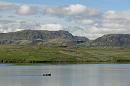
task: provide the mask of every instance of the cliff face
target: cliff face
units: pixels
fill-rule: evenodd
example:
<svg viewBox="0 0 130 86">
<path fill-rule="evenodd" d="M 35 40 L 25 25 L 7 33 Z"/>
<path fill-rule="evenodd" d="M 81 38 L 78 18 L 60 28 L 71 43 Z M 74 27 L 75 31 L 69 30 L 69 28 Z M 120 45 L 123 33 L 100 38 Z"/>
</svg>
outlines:
<svg viewBox="0 0 130 86">
<path fill-rule="evenodd" d="M 93 40 L 90 44 L 91 46 L 96 47 L 130 47 L 130 34 L 107 34 L 109 35 L 105 35 L 96 39 L 97 40 Z"/>
<path fill-rule="evenodd" d="M 67 31 L 59 30 L 61 31 L 53 31 L 37 30 L 25 30 L 16 32 L 4 33 L 0 33 L 0 44 L 40 44 L 38 43 L 46 45 L 52 44 L 56 44 L 60 46 L 61 45 L 62 47 L 62 43 L 64 46 L 70 45 L 74 45 L 79 43 L 83 43 L 84 42 L 89 41 L 89 39 L 84 37 L 73 36 L 72 34 Z"/>
</svg>

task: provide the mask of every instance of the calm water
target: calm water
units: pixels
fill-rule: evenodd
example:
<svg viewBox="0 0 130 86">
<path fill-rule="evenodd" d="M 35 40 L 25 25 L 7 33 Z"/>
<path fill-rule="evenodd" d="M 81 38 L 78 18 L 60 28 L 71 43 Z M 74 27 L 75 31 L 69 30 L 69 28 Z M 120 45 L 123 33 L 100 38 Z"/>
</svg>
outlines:
<svg viewBox="0 0 130 86">
<path fill-rule="evenodd" d="M 71 65 L 37 65 L 25 66 L 7 65 L 1 64 L 0 67 L 0 86 L 130 86 L 130 65 L 126 64 L 115 65 L 109 64 L 93 64 L 87 65 L 89 64 Z M 41 76 L 45 73 L 51 73 L 51 76 Z"/>
</svg>

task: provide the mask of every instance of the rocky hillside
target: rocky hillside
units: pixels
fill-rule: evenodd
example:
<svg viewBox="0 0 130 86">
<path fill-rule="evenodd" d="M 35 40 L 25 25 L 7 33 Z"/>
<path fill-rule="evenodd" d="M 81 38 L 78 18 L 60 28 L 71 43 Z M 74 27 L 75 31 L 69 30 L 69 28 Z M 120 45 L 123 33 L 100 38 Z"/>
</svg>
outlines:
<svg viewBox="0 0 130 86">
<path fill-rule="evenodd" d="M 81 43 L 85 43 L 83 42 L 89 41 L 89 39 L 84 37 L 73 36 L 72 34 L 67 31 L 59 30 L 61 31 L 53 31 L 37 30 L 25 30 L 16 32 L 4 33 L 0 33 L 0 44 L 43 44 L 47 46 L 55 45 L 60 46 L 70 46 L 75 45 Z"/>
<path fill-rule="evenodd" d="M 6 33 L 0 33 L 0 43 L 1 45 L 10 44 L 22 45 L 29 44 L 35 45 L 36 44 L 41 44 L 45 46 L 51 46 L 49 47 L 53 46 L 68 47 L 68 46 L 71 47 L 78 45 L 84 47 L 82 46 L 93 47 L 130 47 L 130 34 L 108 34 L 91 41 L 88 38 L 84 37 L 74 36 L 70 33 L 67 31 L 59 30 L 61 31 L 54 31 L 38 30 L 24 30 L 22 31 Z"/>
<path fill-rule="evenodd" d="M 107 34 L 109 35 L 105 35 L 96 39 L 97 40 L 93 40 L 90 44 L 90 46 L 95 47 L 130 47 L 130 34 Z"/>
</svg>

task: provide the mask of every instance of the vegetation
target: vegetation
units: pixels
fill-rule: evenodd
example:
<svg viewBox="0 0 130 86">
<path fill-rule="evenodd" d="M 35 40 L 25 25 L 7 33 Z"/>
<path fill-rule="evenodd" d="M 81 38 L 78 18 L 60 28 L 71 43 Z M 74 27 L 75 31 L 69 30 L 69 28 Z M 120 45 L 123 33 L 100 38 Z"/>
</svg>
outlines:
<svg viewBox="0 0 130 86">
<path fill-rule="evenodd" d="M 91 44 L 90 42 L 88 46 L 91 47 L 117 47 L 130 48 L 130 34 L 106 34 L 108 35 L 103 35 L 103 36 L 96 39 L 92 41 L 91 40 Z"/>
<path fill-rule="evenodd" d="M 74 36 L 70 33 L 67 31 L 62 30 L 58 31 L 54 31 L 38 30 L 25 30 L 21 31 L 15 32 L 4 33 L 0 33 L 0 44 L 2 45 L 11 44 L 15 45 L 13 44 L 20 45 L 25 45 L 29 44 L 27 45 L 38 44 L 42 44 L 46 46 L 52 46 L 54 44 L 62 46 L 71 46 L 71 45 L 75 46 L 77 44 L 89 41 L 89 39 L 85 37 L 75 36 Z"/>
<path fill-rule="evenodd" d="M 38 45 L 40 46 L 34 46 L 28 45 L 24 46 L 8 45 L 0 45 L 0 63 L 130 63 L 130 49 L 122 48 L 60 48 L 56 47 L 50 48 L 45 47 Z"/>
</svg>

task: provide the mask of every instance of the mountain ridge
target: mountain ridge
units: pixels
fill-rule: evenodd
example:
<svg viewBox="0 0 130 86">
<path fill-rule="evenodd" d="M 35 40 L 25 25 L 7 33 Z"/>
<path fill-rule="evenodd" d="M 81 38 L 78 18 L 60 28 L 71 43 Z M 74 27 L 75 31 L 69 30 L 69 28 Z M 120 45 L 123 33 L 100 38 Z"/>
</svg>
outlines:
<svg viewBox="0 0 130 86">
<path fill-rule="evenodd" d="M 95 47 L 130 47 L 130 34 L 108 34 L 104 35 L 94 40 L 90 43 L 90 46 Z"/>
<path fill-rule="evenodd" d="M 24 45 L 29 44 L 41 44 L 45 46 L 50 46 L 50 47 L 54 46 L 67 47 L 76 47 L 80 45 L 82 46 L 83 44 L 83 46 L 92 47 L 130 47 L 130 34 L 106 34 L 94 40 L 89 40 L 88 38 L 79 36 L 75 36 L 70 33 L 67 31 L 62 30 L 56 31 L 39 30 L 23 30 L 21 31 L 5 33 L 0 33 L 0 43 L 1 45 L 8 44 Z"/>
<path fill-rule="evenodd" d="M 70 33 L 67 31 L 62 30 L 56 31 L 39 30 L 38 30 L 24 30 L 15 32 L 4 33 L 0 33 L 0 44 L 40 44 L 38 43 L 48 45 L 48 43 L 52 45 L 54 44 L 58 44 L 58 46 L 63 46 L 61 45 L 65 46 L 72 45 L 70 46 L 74 45 L 88 41 L 89 41 L 89 39 L 85 37 L 74 36 Z"/>
</svg>

